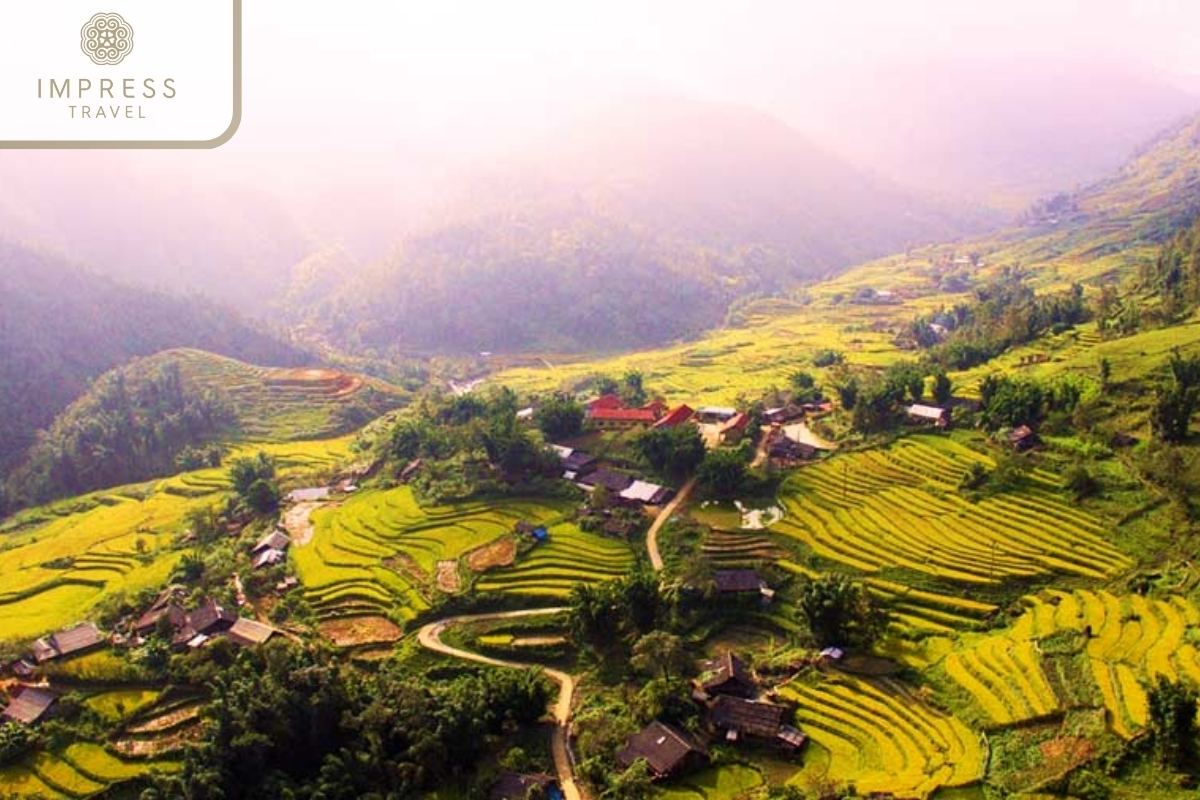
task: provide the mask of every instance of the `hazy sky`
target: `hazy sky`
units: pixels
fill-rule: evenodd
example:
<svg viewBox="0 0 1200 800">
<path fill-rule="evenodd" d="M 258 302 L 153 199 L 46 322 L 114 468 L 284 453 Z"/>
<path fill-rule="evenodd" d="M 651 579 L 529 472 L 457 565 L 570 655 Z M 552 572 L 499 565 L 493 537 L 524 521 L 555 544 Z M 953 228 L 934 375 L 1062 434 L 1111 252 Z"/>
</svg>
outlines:
<svg viewBox="0 0 1200 800">
<path fill-rule="evenodd" d="M 417 140 L 459 129 L 464 122 L 542 116 L 548 104 L 602 99 L 632 88 L 656 87 L 707 99 L 750 101 L 763 107 L 797 78 L 831 75 L 845 66 L 885 68 L 888 63 L 936 58 L 1098 57 L 1136 62 L 1170 76 L 1200 75 L 1200 4 L 1191 0 L 1009 0 L 983 3 L 958 0 L 743 1 L 679 0 L 413 0 L 320 3 L 309 0 L 254 0 L 245 5 L 246 109 L 243 138 L 294 126 L 344 135 L 348 127 L 367 126 L 366 135 L 386 128 Z"/>
<path fill-rule="evenodd" d="M 346 192 L 387 179 L 387 191 L 407 201 L 447 183 L 445 176 L 489 160 L 594 107 L 627 96 L 660 93 L 747 104 L 778 117 L 836 150 L 841 122 L 818 100 L 838 97 L 840 80 L 856 72 L 855 88 L 870 87 L 875 73 L 903 65 L 971 59 L 1005 65 L 1016 60 L 1102 60 L 1131 65 L 1200 89 L 1200 2 L 1189 0 L 663 0 L 359 0 L 337 3 L 308 0 L 249 0 L 244 3 L 244 110 L 239 134 L 216 153 L 146 153 L 138 158 L 154 175 L 166 164 L 182 180 L 190 169 L 200 180 L 216 177 L 276 190 L 301 203 L 320 204 L 333 180 Z"/>
</svg>

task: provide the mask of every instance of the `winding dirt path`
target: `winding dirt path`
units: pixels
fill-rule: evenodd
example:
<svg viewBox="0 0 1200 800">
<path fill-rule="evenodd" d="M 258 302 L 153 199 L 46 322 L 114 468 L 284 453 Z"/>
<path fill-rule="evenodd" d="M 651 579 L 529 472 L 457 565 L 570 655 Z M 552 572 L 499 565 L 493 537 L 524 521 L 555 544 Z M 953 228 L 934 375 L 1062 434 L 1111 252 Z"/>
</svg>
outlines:
<svg viewBox="0 0 1200 800">
<path fill-rule="evenodd" d="M 652 567 L 657 572 L 662 570 L 663 562 L 658 545 L 658 534 L 663 525 L 690 496 L 696 485 L 697 480 L 694 476 L 683 486 L 672 500 L 663 508 L 655 519 L 647 533 L 647 548 Z"/>
<path fill-rule="evenodd" d="M 314 526 L 310 515 L 316 510 L 330 504 L 323 501 L 308 501 L 298 503 L 283 512 L 283 526 L 295 546 L 302 547 L 310 543 L 314 532 Z"/>
<path fill-rule="evenodd" d="M 564 607 L 555 607 L 452 617 L 427 624 L 418 630 L 418 642 L 428 649 L 448 656 L 494 666 L 521 669 L 539 669 L 560 686 L 559 696 L 554 708 L 554 715 L 557 725 L 552 735 L 551 746 L 558 781 L 567 800 L 585 800 L 574 779 L 574 773 L 568 748 L 569 722 L 576 683 L 574 678 L 567 673 L 537 664 L 502 660 L 459 649 L 441 642 L 441 634 L 449 627 L 461 624 L 560 613 L 569 610 Z"/>
</svg>

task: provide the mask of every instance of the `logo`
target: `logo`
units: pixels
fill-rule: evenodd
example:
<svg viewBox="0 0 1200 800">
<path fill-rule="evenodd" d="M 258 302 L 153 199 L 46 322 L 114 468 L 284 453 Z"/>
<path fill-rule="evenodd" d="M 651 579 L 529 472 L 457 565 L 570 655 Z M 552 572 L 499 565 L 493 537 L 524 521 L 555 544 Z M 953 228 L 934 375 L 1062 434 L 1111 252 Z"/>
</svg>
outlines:
<svg viewBox="0 0 1200 800">
<path fill-rule="evenodd" d="M 147 148 L 214 148 L 226 143 L 239 128 L 242 106 L 242 0 L 66 0 L 19 2 L 0 0 L 4 10 L 3 30 L 12 33 L 0 48 L 0 149 Z"/>
<path fill-rule="evenodd" d="M 118 13 L 96 13 L 81 29 L 81 49 L 96 65 L 113 65 L 121 63 L 133 48 L 133 29 Z"/>
</svg>

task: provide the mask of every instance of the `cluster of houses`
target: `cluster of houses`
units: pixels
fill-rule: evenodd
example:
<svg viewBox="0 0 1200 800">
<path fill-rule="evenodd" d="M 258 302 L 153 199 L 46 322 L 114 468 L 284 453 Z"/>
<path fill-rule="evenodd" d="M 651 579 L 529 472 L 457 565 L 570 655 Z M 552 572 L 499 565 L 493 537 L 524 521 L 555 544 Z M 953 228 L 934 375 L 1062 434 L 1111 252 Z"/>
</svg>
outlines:
<svg viewBox="0 0 1200 800">
<path fill-rule="evenodd" d="M 922 404 L 912 404 L 905 408 L 906 417 L 911 424 L 929 426 L 942 430 L 948 429 L 952 423 L 951 409 L 947 407 Z M 1003 440 L 1015 451 L 1019 453 L 1026 452 L 1040 444 L 1040 440 L 1033 428 L 1023 424 L 1003 432 Z"/>
<path fill-rule="evenodd" d="M 695 409 L 683 404 L 671 408 L 662 399 L 656 399 L 645 405 L 637 408 L 628 408 L 617 394 L 606 394 L 585 403 L 585 415 L 594 427 L 601 429 L 662 428 L 675 427 L 689 422 L 704 427 L 711 426 L 715 428 L 716 441 L 721 444 L 737 444 L 748 429 L 751 419 L 748 414 L 729 407 L 706 406 Z"/>
<path fill-rule="evenodd" d="M 708 664 L 704 674 L 695 682 L 692 698 L 701 709 L 700 730 L 696 733 L 656 720 L 630 737 L 616 756 L 618 763 L 627 768 L 644 759 L 654 779 L 666 779 L 702 766 L 708 759 L 708 743 L 721 741 L 732 743 L 752 741 L 773 746 L 785 753 L 796 753 L 807 743 L 807 736 L 790 722 L 795 708 L 764 699 L 766 695 L 745 665 L 735 654 L 727 653 Z"/>
<path fill-rule="evenodd" d="M 165 631 L 175 649 L 197 649 L 216 637 L 222 637 L 237 645 L 247 647 L 261 645 L 280 632 L 276 629 L 258 621 L 238 616 L 211 599 L 189 612 L 180 603 L 181 588 L 173 587 L 162 592 L 146 611 L 128 626 L 127 632 L 106 636 L 94 623 L 86 622 L 38 639 L 31 645 L 29 653 L 8 665 L 8 670 L 21 681 L 36 680 L 38 667 L 55 661 L 79 656 L 110 645 L 140 646 L 150 637 Z M 19 683 L 9 704 L 0 714 L 0 722 L 32 724 L 44 719 L 52 710 L 59 695 L 44 686 Z"/>
<path fill-rule="evenodd" d="M 552 449 L 559 455 L 563 478 L 590 492 L 601 486 L 606 489 L 617 503 L 630 506 L 657 506 L 670 501 L 674 494 L 672 489 L 636 478 L 626 473 L 602 467 L 596 458 L 580 450 L 554 445 Z"/>
<path fill-rule="evenodd" d="M 181 592 L 178 588 L 167 588 L 132 625 L 132 644 L 138 645 L 157 632 L 165 630 L 171 637 L 172 646 L 179 649 L 197 649 L 217 637 L 223 637 L 240 646 L 254 646 L 264 643 L 280 632 L 268 625 L 239 615 L 209 598 L 192 611 L 185 611 L 179 600 Z"/>
</svg>

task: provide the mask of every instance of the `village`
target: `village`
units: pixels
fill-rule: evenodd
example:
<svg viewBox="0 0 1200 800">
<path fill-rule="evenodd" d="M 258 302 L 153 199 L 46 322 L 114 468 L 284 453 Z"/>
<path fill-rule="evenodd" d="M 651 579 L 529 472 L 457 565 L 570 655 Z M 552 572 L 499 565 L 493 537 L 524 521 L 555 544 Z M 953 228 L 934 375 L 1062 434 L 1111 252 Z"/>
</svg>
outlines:
<svg viewBox="0 0 1200 800">
<path fill-rule="evenodd" d="M 255 648 L 277 637 L 296 639 L 298 634 L 268 623 L 248 600 L 240 573 L 230 576 L 235 602 L 226 605 L 211 597 L 196 598 L 185 584 L 168 585 L 139 614 L 123 617 L 107 632 L 88 620 L 36 640 L 26 654 L 6 665 L 14 680 L 0 721 L 30 726 L 52 717 L 63 690 L 42 674 L 44 667 L 106 648 L 133 650 L 151 643 L 175 653 L 194 652 L 221 640 L 236 648 Z M 735 653 L 728 651 L 704 665 L 686 702 L 695 704 L 699 726 L 688 730 L 665 720 L 655 720 L 627 739 L 614 758 L 624 769 L 644 760 L 653 780 L 665 781 L 704 767 L 709 762 L 711 746 L 766 748 L 788 759 L 802 751 L 808 736 L 794 724 L 795 705 L 758 678 Z M 612 392 L 584 402 L 584 427 L 592 439 L 694 426 L 707 450 L 753 448 L 753 465 L 788 470 L 821 460 L 838 448 L 814 430 L 814 424 L 833 411 L 833 403 L 818 394 L 805 402 L 791 402 L 753 412 L 729 406 L 671 405 L 657 399 L 631 407 Z M 669 486 L 631 467 L 627 460 L 593 456 L 582 445 L 547 443 L 558 464 L 557 477 L 579 488 L 589 500 L 577 513 L 602 517 L 601 531 L 628 538 L 634 532 L 628 517 L 613 513 L 615 509 L 662 521 L 693 486 Z M 326 485 L 298 488 L 288 492 L 279 518 L 244 553 L 249 574 L 273 570 L 284 572 L 271 588 L 280 598 L 302 586 L 288 567 L 292 520 L 299 512 L 305 525 L 314 507 L 352 495 L 371 470 L 361 470 Z M 775 598 L 775 588 L 754 568 L 712 569 L 713 592 L 732 608 L 768 606 Z M 902 407 L 908 425 L 942 432 L 953 426 L 954 409 L 966 401 L 953 400 L 945 406 L 918 402 Z M 504 772 L 491 792 L 494 798 L 523 798 L 531 784 L 555 790 L 559 781 L 547 775 Z M 513 534 L 533 549 L 546 544 L 551 535 L 545 526 L 522 520 L 514 525 Z M 1024 424 L 1003 434 L 1012 450 L 1021 453 L 1037 444 L 1037 435 Z M 840 647 L 825 648 L 808 666 L 823 670 L 838 665 L 844 654 Z M 426 464 L 416 457 L 396 472 L 400 484 L 416 479 Z M 533 424 L 535 407 L 516 412 L 520 424 Z M 240 536 L 244 520 L 230 524 L 229 535 Z M 658 557 L 652 535 L 647 542 L 652 563 Z"/>
</svg>

